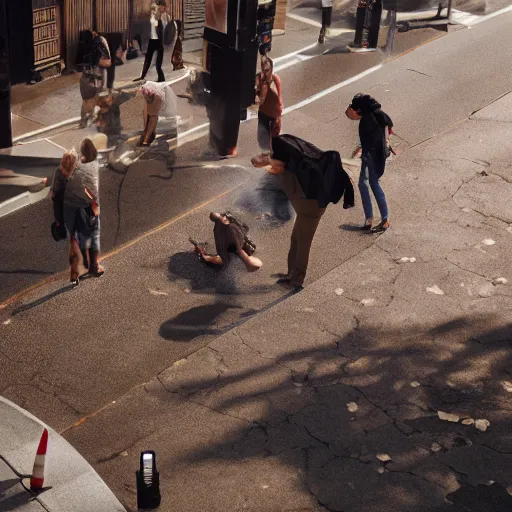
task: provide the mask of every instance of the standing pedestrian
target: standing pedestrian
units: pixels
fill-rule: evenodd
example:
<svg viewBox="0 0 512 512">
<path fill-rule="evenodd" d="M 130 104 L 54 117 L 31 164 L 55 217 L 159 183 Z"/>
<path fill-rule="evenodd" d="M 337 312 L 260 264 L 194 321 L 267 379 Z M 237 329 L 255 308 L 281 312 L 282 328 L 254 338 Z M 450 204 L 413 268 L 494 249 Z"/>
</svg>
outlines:
<svg viewBox="0 0 512 512">
<path fill-rule="evenodd" d="M 322 24 L 318 40 L 318 44 L 324 44 L 326 35 L 328 35 L 332 20 L 332 10 L 333 4 L 332 0 L 322 0 Z"/>
<path fill-rule="evenodd" d="M 164 36 L 164 27 L 162 17 L 166 10 L 166 4 L 165 0 L 157 0 L 156 3 L 153 3 L 151 8 L 150 25 L 150 38 L 146 52 L 145 59 L 141 76 L 135 79 L 134 81 L 144 80 L 146 75 L 150 68 L 154 53 L 157 52 L 156 64 L 156 68 L 158 76 L 158 82 L 165 82 L 165 76 L 162 70 L 162 66 L 164 54 L 163 38 Z"/>
<path fill-rule="evenodd" d="M 51 195 L 54 206 L 54 214 L 57 228 L 61 228 L 63 224 L 68 235 L 69 245 L 70 283 L 74 286 L 79 285 L 79 277 L 80 251 L 78 239 L 79 235 L 88 236 L 93 229 L 99 213 L 99 207 L 96 187 L 89 175 L 78 170 L 78 155 L 72 150 L 63 155 L 60 165 L 54 175 Z"/>
<path fill-rule="evenodd" d="M 305 140 L 286 134 L 272 139 L 272 156 L 265 154 L 260 155 L 250 160 L 255 167 L 270 167 L 268 172 L 278 175 L 281 179 L 281 184 L 297 215 L 294 224 L 288 256 L 288 273 L 278 283 L 290 287 L 296 292 L 302 290 L 308 265 L 310 250 L 316 230 L 329 202 L 336 204 L 343 196 L 344 200 L 344 208 L 354 207 L 354 192 L 350 178 L 343 169 L 340 154 L 335 151 L 323 151 Z"/>
<path fill-rule="evenodd" d="M 95 71 L 101 78 L 101 89 L 103 90 L 107 88 L 108 76 L 108 70 L 112 65 L 111 55 L 109 46 L 105 38 L 99 34 L 96 30 L 92 30 L 93 39 L 92 43 L 93 47 L 93 59 Z"/>
<path fill-rule="evenodd" d="M 281 86 L 281 82 L 278 76 L 273 73 L 273 62 L 271 58 L 264 55 L 261 59 L 261 72 L 258 76 L 257 81 L 257 101 L 259 102 L 258 119 L 258 143 L 263 153 L 270 154 L 271 148 L 271 138 L 279 135 L 281 130 L 281 118 L 283 108 Z"/>
<path fill-rule="evenodd" d="M 173 66 L 173 70 L 180 70 L 185 68 L 183 61 L 182 51 L 182 44 L 184 35 L 183 34 L 183 24 L 181 20 L 176 20 L 177 32 L 176 40 L 175 42 L 171 60 Z"/>
<path fill-rule="evenodd" d="M 385 195 L 379 181 L 384 172 L 387 159 L 390 153 L 390 149 L 388 141 L 388 133 L 392 134 L 393 123 L 390 117 L 381 110 L 381 105 L 370 95 L 360 93 L 355 95 L 346 111 L 347 117 L 352 120 L 359 120 L 359 132 L 362 154 L 362 161 L 359 182 L 359 187 L 365 215 L 365 222 L 361 230 L 376 232 L 382 232 L 390 228 L 389 214 Z M 373 228 L 373 211 L 370 188 L 375 196 L 382 220 Z"/>
<path fill-rule="evenodd" d="M 80 249 L 83 259 L 83 263 L 89 274 L 95 277 L 103 275 L 104 271 L 103 267 L 99 265 L 98 260 L 100 249 L 100 217 L 98 214 L 97 224 L 88 237 L 79 232 L 78 239 Z M 88 137 L 82 141 L 80 149 L 80 159 L 78 165 L 78 172 L 83 173 L 84 178 L 87 182 L 92 183 L 96 192 L 96 200 L 99 204 L 99 166 L 97 149 L 92 141 Z"/>
</svg>

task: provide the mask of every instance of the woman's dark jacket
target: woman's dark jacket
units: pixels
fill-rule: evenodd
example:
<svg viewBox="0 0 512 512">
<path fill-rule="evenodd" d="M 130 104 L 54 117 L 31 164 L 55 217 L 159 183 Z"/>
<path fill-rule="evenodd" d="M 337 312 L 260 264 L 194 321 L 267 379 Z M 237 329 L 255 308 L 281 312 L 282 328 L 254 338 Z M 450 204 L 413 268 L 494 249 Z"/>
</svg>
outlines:
<svg viewBox="0 0 512 512">
<path fill-rule="evenodd" d="M 344 198 L 343 208 L 349 208 L 354 206 L 354 190 L 350 178 L 343 168 L 340 155 L 337 151 L 323 151 L 312 144 L 304 140 L 289 134 L 285 134 L 273 138 L 272 142 L 273 158 L 285 162 L 287 169 L 295 174 L 307 199 L 317 199 L 319 208 L 325 208 L 330 203 L 337 204 L 342 197 Z"/>
<path fill-rule="evenodd" d="M 381 106 L 375 99 L 368 95 L 361 95 L 352 105 L 362 116 L 359 125 L 359 133 L 363 157 L 370 155 L 374 169 L 379 178 L 383 175 L 385 168 L 386 160 L 389 155 L 388 144 L 386 138 L 385 127 L 392 128 L 393 124 L 392 120 L 385 112 L 381 110 Z"/>
</svg>

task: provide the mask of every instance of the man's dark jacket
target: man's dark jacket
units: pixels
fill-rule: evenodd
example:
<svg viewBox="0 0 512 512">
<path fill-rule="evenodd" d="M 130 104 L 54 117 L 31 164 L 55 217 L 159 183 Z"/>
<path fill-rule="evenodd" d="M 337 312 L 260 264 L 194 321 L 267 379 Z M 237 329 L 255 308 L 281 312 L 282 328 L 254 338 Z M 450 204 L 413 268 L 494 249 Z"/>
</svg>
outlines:
<svg viewBox="0 0 512 512">
<path fill-rule="evenodd" d="M 330 203 L 337 204 L 342 197 L 344 198 L 343 208 L 349 208 L 354 206 L 354 191 L 352 183 L 348 175 L 343 168 L 340 155 L 337 151 L 323 151 L 312 144 L 304 140 L 289 134 L 285 134 L 274 138 L 272 142 L 273 158 L 285 162 L 287 169 L 295 174 L 307 199 L 317 199 L 319 208 L 325 208 Z"/>
</svg>

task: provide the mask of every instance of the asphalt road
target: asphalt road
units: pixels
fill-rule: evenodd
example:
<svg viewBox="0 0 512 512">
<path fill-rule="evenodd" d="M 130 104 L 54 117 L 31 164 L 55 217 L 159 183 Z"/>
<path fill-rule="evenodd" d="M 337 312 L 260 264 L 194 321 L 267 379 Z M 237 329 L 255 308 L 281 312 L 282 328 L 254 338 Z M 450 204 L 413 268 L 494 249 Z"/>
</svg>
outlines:
<svg viewBox="0 0 512 512">
<path fill-rule="evenodd" d="M 26 296 L 21 303 L 2 312 L 0 351 L 7 369 L 0 376 L 0 393 L 31 411 L 58 430 L 65 430 L 81 418 L 98 410 L 206 343 L 208 340 L 286 295 L 274 285 L 273 274 L 283 271 L 291 225 L 270 226 L 259 216 L 270 208 L 260 202 L 261 174 L 248 165 L 248 159 L 256 150 L 253 121 L 242 125 L 239 159 L 174 171 L 172 177 L 156 164 L 132 168 L 126 178 L 120 201 L 123 228 L 116 243 L 125 242 L 172 216 L 179 216 L 166 226 L 110 256 L 105 262 L 107 273 L 103 278 L 87 280 L 76 290 L 68 291 L 65 277 Z M 336 148 L 346 155 L 357 141 L 357 126 L 344 118 L 342 110 L 354 93 L 364 89 L 375 95 L 393 117 L 399 137 L 395 143 L 404 150 L 438 134 L 509 91 L 512 72 L 503 55 L 495 51 L 497 46 L 507 44 L 512 37 L 509 30 L 512 15 L 504 15 L 469 30 L 460 30 L 386 64 L 383 68 L 286 116 L 284 129 L 304 137 L 325 149 Z M 237 264 L 218 274 L 201 266 L 189 251 L 188 236 L 211 240 L 211 226 L 207 217 L 209 210 L 230 208 L 248 222 L 265 267 L 256 274 L 248 274 Z M 46 231 L 50 218 L 43 204 L 19 214 L 15 232 L 2 227 L 2 241 L 17 236 L 9 254 L 2 242 L 2 262 L 21 267 L 23 271 L 11 275 L 4 269 L 4 282 L 33 282 L 32 272 L 51 272 L 65 267 L 65 246 L 48 245 Z M 358 207 L 348 212 L 332 205 L 322 222 L 313 248 L 308 283 L 361 252 L 372 243 L 372 238 L 353 231 L 363 217 Z M 302 74 L 311 78 L 330 72 L 333 76 L 348 56 L 335 54 L 305 62 Z M 102 182 L 107 207 L 103 234 L 113 247 L 115 237 L 117 196 Z M 204 150 L 204 141 L 196 141 L 181 149 L 189 157 Z M 123 176 L 108 174 L 111 190 L 119 189 Z M 183 216 L 183 197 L 190 206 L 211 201 Z M 31 257 L 29 266 L 14 248 L 22 245 Z M 240 187 L 212 201 L 212 197 L 235 187 Z M 35 219 L 40 225 L 40 233 L 30 228 Z M 391 213 L 394 205 L 390 196 Z"/>
<path fill-rule="evenodd" d="M 173 218 L 245 181 L 248 176 L 246 170 L 226 165 L 208 170 L 208 178 L 204 179 L 202 166 L 210 156 L 204 156 L 205 139 L 178 148 L 174 169 L 168 171 L 164 162 L 143 160 L 132 166 L 126 175 L 107 170 L 103 171 L 101 177 L 102 233 L 102 251 L 107 252 L 131 240 L 166 221 Z M 0 219 L 0 303 L 54 274 L 67 268 L 66 250 L 63 244 L 56 244 L 50 236 L 51 210 L 46 200 Z M 283 83 L 285 106 L 290 106 L 382 62 L 385 57 L 381 54 L 356 55 L 344 52 L 344 45 L 352 38 L 350 34 L 325 46 L 325 56 L 315 47 L 308 53 L 315 57 L 283 70 L 279 73 Z M 293 20 L 290 24 L 290 40 L 278 39 L 277 58 L 311 44 L 309 39 L 316 37 L 316 28 Z M 405 52 L 430 39 L 447 34 L 430 28 L 398 35 L 395 47 L 396 55 Z M 139 129 L 142 98 L 135 98 L 122 106 L 122 122 L 127 131 Z M 247 166 L 247 156 L 257 151 L 254 122 L 243 123 L 239 154 L 246 157 L 240 161 Z M 77 147 L 86 133 L 82 130 L 72 130 L 53 137 L 54 141 L 64 147 Z M 194 125 L 206 121 L 204 112 L 192 112 Z M 283 129 L 288 130 L 289 122 L 285 117 Z M 325 122 L 333 121 L 330 112 Z M 343 149 L 345 155 L 351 151 L 348 147 Z M 42 109 L 48 110 L 48 106 L 43 104 Z M 72 94 L 66 89 L 65 95 Z"/>
</svg>

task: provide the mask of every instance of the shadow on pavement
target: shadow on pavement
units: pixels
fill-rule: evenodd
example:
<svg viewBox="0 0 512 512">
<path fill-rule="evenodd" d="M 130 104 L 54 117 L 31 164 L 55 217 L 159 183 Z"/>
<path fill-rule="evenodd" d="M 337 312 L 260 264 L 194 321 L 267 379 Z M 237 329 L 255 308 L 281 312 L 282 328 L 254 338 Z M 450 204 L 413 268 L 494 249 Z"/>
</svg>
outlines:
<svg viewBox="0 0 512 512">
<path fill-rule="evenodd" d="M 233 305 L 227 303 L 219 302 L 213 304 L 194 307 L 178 315 L 172 319 L 166 322 L 160 327 L 159 334 L 165 339 L 173 341 L 186 342 L 191 341 L 196 338 L 203 335 L 219 335 L 226 329 L 215 327 L 218 323 L 219 318 L 230 309 L 242 309 L 242 306 Z"/>
<path fill-rule="evenodd" d="M 58 296 L 62 294 L 73 290 L 74 286 L 70 284 L 66 286 L 48 294 L 36 300 L 29 303 L 23 305 L 13 310 L 11 314 L 14 317 L 20 313 L 25 312 L 43 304 Z"/>
<path fill-rule="evenodd" d="M 495 316 L 463 317 L 430 330 L 420 325 L 411 326 L 408 330 L 357 327 L 324 346 L 294 351 L 278 350 L 279 355 L 271 358 L 263 356 L 270 348 L 259 343 L 249 365 L 243 349 L 250 348 L 257 338 L 241 333 L 243 340 L 238 347 L 229 342 L 214 345 L 223 366 L 215 378 L 186 379 L 174 391 L 223 415 L 242 418 L 248 425 L 238 427 L 216 444 L 194 449 L 177 461 L 170 486 L 180 485 L 180 468 L 214 467 L 229 460 L 238 467 L 250 467 L 252 459 L 257 467 L 264 459 L 266 471 L 286 472 L 288 467 L 306 493 L 328 510 L 363 510 L 367 512 L 410 511 L 421 512 L 468 511 L 510 511 L 512 498 L 504 489 L 512 483 L 512 395 L 501 383 L 512 375 L 512 325 L 489 330 Z M 462 423 L 463 418 L 487 418 L 491 424 L 485 432 L 470 422 Z M 456 413 L 458 422 L 442 421 L 437 411 Z"/>
</svg>

